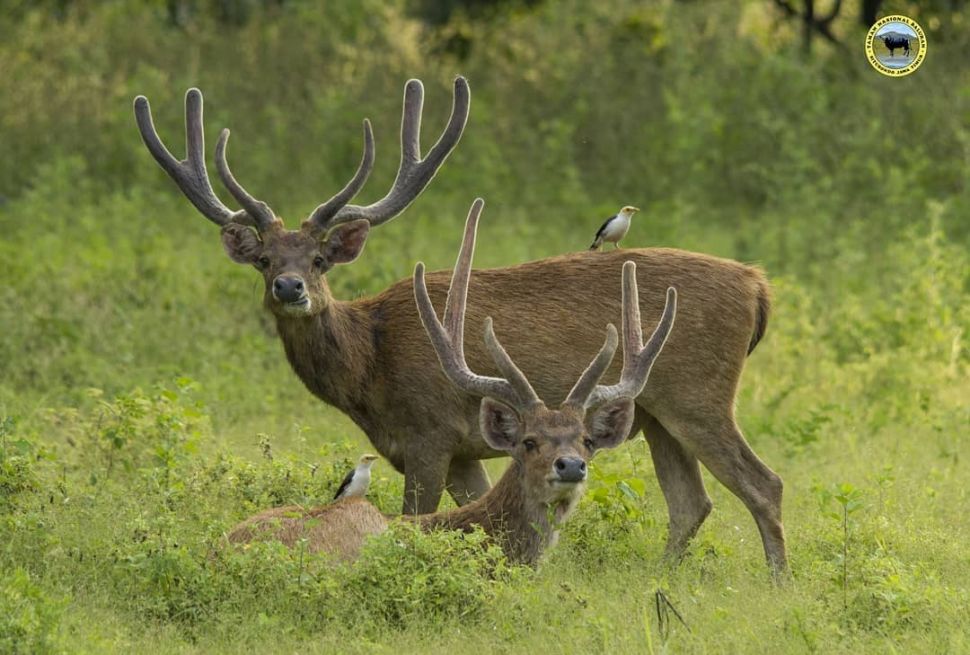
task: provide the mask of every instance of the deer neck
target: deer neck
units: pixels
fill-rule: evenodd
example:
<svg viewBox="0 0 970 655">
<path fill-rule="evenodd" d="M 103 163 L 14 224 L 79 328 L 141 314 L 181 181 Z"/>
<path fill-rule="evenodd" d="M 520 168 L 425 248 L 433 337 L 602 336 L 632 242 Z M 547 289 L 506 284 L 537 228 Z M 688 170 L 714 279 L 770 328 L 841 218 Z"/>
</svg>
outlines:
<svg viewBox="0 0 970 655">
<path fill-rule="evenodd" d="M 478 525 L 500 545 L 508 558 L 515 563 L 536 565 L 545 549 L 555 544 L 558 536 L 559 527 L 573 510 L 581 494 L 578 489 L 567 498 L 560 498 L 551 505 L 530 497 L 526 485 L 524 469 L 520 463 L 513 460 L 504 475 L 488 493 L 474 502 L 452 510 L 413 518 L 426 530 L 440 528 L 460 530 L 468 532 Z"/>
<path fill-rule="evenodd" d="M 296 317 L 276 316 L 277 330 L 292 368 L 307 388 L 316 396 L 346 413 L 364 428 L 367 419 L 363 412 L 361 399 L 373 373 L 374 351 L 373 334 L 374 328 L 372 315 L 359 303 L 338 301 L 330 297 L 325 309 L 319 313 L 308 317 Z"/>
</svg>

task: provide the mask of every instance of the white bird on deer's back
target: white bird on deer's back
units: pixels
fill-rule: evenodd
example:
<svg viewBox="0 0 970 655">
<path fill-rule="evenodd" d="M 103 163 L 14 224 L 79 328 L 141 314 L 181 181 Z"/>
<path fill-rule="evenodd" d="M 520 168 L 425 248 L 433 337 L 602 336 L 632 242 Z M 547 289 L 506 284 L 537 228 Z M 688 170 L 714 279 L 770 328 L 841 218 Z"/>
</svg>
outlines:
<svg viewBox="0 0 970 655">
<path fill-rule="evenodd" d="M 597 232 L 589 250 L 596 250 L 605 242 L 613 242 L 616 248 L 619 248 L 619 243 L 626 235 L 630 228 L 632 216 L 640 209 L 632 206 L 624 206 L 617 214 L 607 218 Z"/>
<path fill-rule="evenodd" d="M 347 498 L 360 497 L 364 497 L 369 487 L 371 476 L 371 465 L 378 459 L 376 455 L 366 454 L 361 456 L 356 467 L 348 473 L 335 493 L 334 500 L 335 501 Z"/>
</svg>

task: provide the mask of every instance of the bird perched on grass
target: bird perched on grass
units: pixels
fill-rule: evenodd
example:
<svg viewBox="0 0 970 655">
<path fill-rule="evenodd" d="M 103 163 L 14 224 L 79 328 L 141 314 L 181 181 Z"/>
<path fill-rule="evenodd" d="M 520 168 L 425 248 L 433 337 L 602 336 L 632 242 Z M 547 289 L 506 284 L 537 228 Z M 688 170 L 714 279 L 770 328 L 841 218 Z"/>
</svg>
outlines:
<svg viewBox="0 0 970 655">
<path fill-rule="evenodd" d="M 334 501 L 347 498 L 358 497 L 363 497 L 366 493 L 370 484 L 371 472 L 371 467 L 374 461 L 378 459 L 376 455 L 366 454 L 361 456 L 356 467 L 347 474 L 338 488 L 334 497 Z"/>
<path fill-rule="evenodd" d="M 589 250 L 595 251 L 606 241 L 613 242 L 616 248 L 619 248 L 619 243 L 626 235 L 630 227 L 632 216 L 640 209 L 632 206 L 624 206 L 617 214 L 608 218 L 599 229 Z"/>
</svg>

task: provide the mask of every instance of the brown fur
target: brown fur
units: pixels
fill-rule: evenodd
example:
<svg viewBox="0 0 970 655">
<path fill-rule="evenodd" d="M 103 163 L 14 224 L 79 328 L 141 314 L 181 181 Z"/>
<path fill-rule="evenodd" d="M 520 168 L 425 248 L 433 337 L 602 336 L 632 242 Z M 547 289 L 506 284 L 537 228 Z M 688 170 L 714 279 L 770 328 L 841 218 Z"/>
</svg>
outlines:
<svg viewBox="0 0 970 655">
<path fill-rule="evenodd" d="M 383 532 L 387 526 L 386 517 L 367 501 L 359 498 L 349 498 L 326 506 L 311 508 L 288 506 L 269 509 L 247 519 L 232 529 L 227 536 L 230 543 L 244 544 L 256 541 L 276 540 L 292 548 L 305 538 L 308 551 L 327 553 L 343 560 L 353 560 L 357 557 L 366 537 Z"/>
<path fill-rule="evenodd" d="M 616 353 L 617 333 L 611 324 L 603 345 L 558 409 L 549 410 L 488 327 L 484 340 L 502 376 L 483 376 L 468 367 L 464 354 L 463 326 L 476 229 L 483 202 L 476 200 L 469 214 L 459 258 L 454 270 L 443 323 L 438 318 L 427 290 L 423 264 L 415 268 L 415 300 L 424 326 L 444 372 L 454 387 L 481 397 L 478 415 L 479 430 L 490 448 L 509 454 L 514 460 L 497 485 L 480 498 L 450 512 L 441 512 L 410 518 L 425 530 L 444 529 L 468 531 L 479 525 L 503 550 L 511 561 L 536 565 L 544 549 L 556 540 L 559 525 L 567 519 L 581 496 L 588 473 L 587 460 L 599 449 L 615 447 L 626 438 L 634 421 L 635 397 L 647 382 L 651 366 L 662 350 L 674 324 L 677 308 L 677 293 L 669 288 L 661 321 L 645 345 L 642 338 L 634 263 L 624 263 L 622 292 L 624 348 L 622 384 L 612 387 L 597 384 Z M 359 552 L 361 534 L 381 532 L 387 524 L 376 520 L 376 510 L 365 504 L 339 504 L 302 513 L 281 520 L 278 509 L 251 518 L 232 531 L 236 541 L 247 541 L 260 533 L 292 544 L 298 535 L 308 539 L 312 551 L 327 551 L 349 559 Z M 359 513 L 360 520 L 349 525 L 342 509 L 352 518 Z"/>
<path fill-rule="evenodd" d="M 636 401 L 639 411 L 632 435 L 644 428 L 658 452 L 653 461 L 672 517 L 667 551 L 677 556 L 711 509 L 696 462 L 700 460 L 750 508 L 761 530 L 768 559 L 779 570 L 787 567 L 781 518 L 781 481 L 748 447 L 734 421 L 734 401 L 745 358 L 764 333 L 769 305 L 768 284 L 760 270 L 733 261 L 674 249 L 655 248 L 573 253 L 505 268 L 477 270 L 471 278 L 466 326 L 466 353 L 469 366 L 485 375 L 498 374 L 480 338 L 485 316 L 493 316 L 498 335 L 540 396 L 551 402 L 561 401 L 601 341 L 605 323 L 619 321 L 622 263 L 628 259 L 636 262 L 644 329 L 652 329 L 661 313 L 667 286 L 677 287 L 680 298 L 676 327 L 653 368 L 649 383 Z M 264 237 L 263 251 L 273 264 L 263 271 L 267 284 L 266 305 L 274 314 L 288 360 L 309 391 L 348 414 L 367 435 L 376 449 L 405 475 L 405 513 L 434 512 L 445 487 L 459 503 L 480 497 L 489 487 L 480 459 L 501 455 L 483 441 L 477 426 L 478 398 L 454 389 L 442 372 L 415 309 L 412 279 L 401 280 L 376 296 L 348 302 L 334 300 L 322 271 L 314 273 L 310 262 L 323 245 L 306 230 Z M 269 291 L 272 278 L 285 272 L 303 275 L 315 310 L 306 316 L 289 316 Z M 429 293 L 436 306 L 443 307 L 449 279 L 447 270 L 427 274 Z M 617 380 L 620 364 L 617 360 L 604 377 L 605 384 Z"/>
<path fill-rule="evenodd" d="M 427 515 L 391 517 L 382 514 L 364 499 L 346 499 L 326 506 L 311 508 L 292 506 L 270 509 L 245 520 L 230 531 L 227 539 L 234 544 L 245 544 L 254 541 L 277 540 L 292 548 L 305 538 L 308 552 L 328 553 L 343 561 L 351 561 L 357 558 L 366 537 L 384 532 L 392 520 L 414 521 L 425 531 L 444 529 L 468 532 L 479 526 L 501 547 L 510 561 L 536 566 L 544 551 L 557 540 L 559 527 L 568 519 L 584 491 L 584 483 L 564 484 L 554 480 L 555 463 L 558 458 L 579 458 L 586 463 L 597 449 L 613 447 L 623 440 L 632 421 L 633 408 L 628 398 L 607 405 L 585 417 L 582 411 L 570 408 L 551 410 L 542 405 L 519 412 L 496 401 L 486 401 L 495 409 L 506 414 L 511 432 L 491 439 L 508 438 L 506 450 L 514 460 L 497 484 L 481 498 L 456 509 Z M 536 446 L 526 448 L 525 441 L 530 439 Z"/>
</svg>

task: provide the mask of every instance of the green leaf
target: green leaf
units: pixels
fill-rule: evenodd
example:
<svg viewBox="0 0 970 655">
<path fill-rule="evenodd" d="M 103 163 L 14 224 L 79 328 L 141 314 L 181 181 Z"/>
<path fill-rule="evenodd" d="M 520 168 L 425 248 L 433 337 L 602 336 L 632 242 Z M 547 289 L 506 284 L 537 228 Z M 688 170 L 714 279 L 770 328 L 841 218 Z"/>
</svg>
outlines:
<svg viewBox="0 0 970 655">
<path fill-rule="evenodd" d="M 629 486 L 626 481 L 620 481 L 617 483 L 617 487 L 624 495 L 633 500 L 638 500 L 640 495 Z"/>
</svg>

